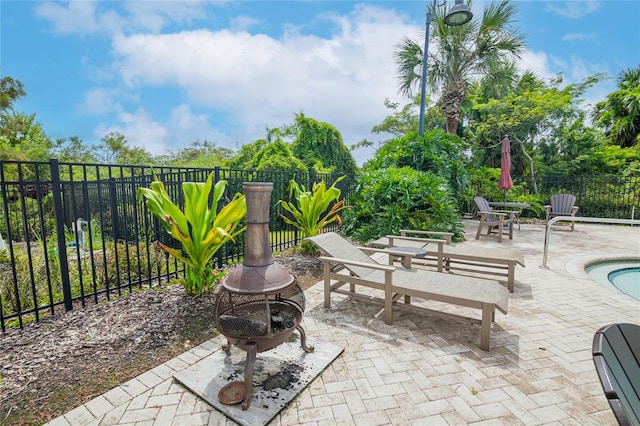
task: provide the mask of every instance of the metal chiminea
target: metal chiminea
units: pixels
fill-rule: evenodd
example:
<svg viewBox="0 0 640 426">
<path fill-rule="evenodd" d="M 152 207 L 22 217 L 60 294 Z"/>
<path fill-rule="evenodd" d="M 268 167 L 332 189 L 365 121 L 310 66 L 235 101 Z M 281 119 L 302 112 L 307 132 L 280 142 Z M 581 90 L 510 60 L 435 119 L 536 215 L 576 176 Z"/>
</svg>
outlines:
<svg viewBox="0 0 640 426">
<path fill-rule="evenodd" d="M 269 235 L 269 211 L 273 184 L 266 182 L 244 182 L 243 187 L 247 205 L 247 224 L 243 263 L 235 268 L 226 276 L 218 293 L 214 309 L 216 329 L 227 338 L 227 344 L 222 347 L 227 352 L 232 345 L 247 352 L 244 367 L 244 392 L 240 392 L 237 386 L 228 391 L 238 397 L 226 402 L 222 400 L 223 389 L 231 385 L 241 385 L 241 382 L 233 382 L 227 385 L 220 391 L 219 397 L 222 403 L 236 403 L 242 401 L 242 409 L 249 409 L 253 390 L 253 373 L 257 353 L 272 349 L 285 342 L 296 329 L 300 332 L 302 349 L 306 352 L 312 352 L 314 348 L 306 345 L 306 335 L 300 324 L 305 310 L 305 296 L 295 277 L 273 259 Z"/>
</svg>

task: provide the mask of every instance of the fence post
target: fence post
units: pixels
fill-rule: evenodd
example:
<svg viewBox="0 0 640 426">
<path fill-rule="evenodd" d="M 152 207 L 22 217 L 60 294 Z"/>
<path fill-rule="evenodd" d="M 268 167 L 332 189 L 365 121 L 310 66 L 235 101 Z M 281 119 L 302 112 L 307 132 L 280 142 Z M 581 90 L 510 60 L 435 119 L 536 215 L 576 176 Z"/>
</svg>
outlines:
<svg viewBox="0 0 640 426">
<path fill-rule="evenodd" d="M 584 181 L 584 175 L 581 174 L 580 179 L 577 204 L 580 208 L 582 205 L 583 185 Z"/>
<path fill-rule="evenodd" d="M 299 237 L 298 228 L 294 226 L 293 232 L 294 230 L 294 244 L 296 247 L 299 243 Z M 294 171 L 294 175 L 293 180 L 300 185 L 299 178 L 300 180 L 299 172 L 298 168 Z M 285 190 L 285 194 L 289 193 L 287 192 L 289 191 Z M 288 201 L 292 202 L 291 198 Z M 305 189 L 307 186 L 309 185 L 305 185 Z"/>
<path fill-rule="evenodd" d="M 62 204 L 62 193 L 61 188 L 59 164 L 57 159 L 50 159 L 50 166 L 55 224 L 57 239 L 59 265 L 65 309 L 69 311 L 73 309 L 72 296 L 67 255 L 65 235 L 65 216 Z"/>
<path fill-rule="evenodd" d="M 110 206 L 112 226 L 113 238 L 114 242 L 118 243 L 116 242 L 121 238 L 119 231 L 119 221 L 117 211 L 118 204 L 117 201 L 117 195 L 115 179 L 111 176 L 109 179 L 109 192 Z"/>
<path fill-rule="evenodd" d="M 217 268 L 222 268 L 223 262 L 223 250 L 221 250 L 225 247 L 221 247 L 216 253 L 216 257 L 215 262 L 217 266 Z M 214 175 L 213 180 L 213 185 L 217 184 L 220 180 L 220 168 L 219 166 L 215 166 L 213 171 Z M 221 206 L 218 206 L 218 210 L 220 210 Z M 225 251 L 224 255 L 226 256 L 227 254 Z M 217 211 L 216 214 L 218 213 Z"/>
<path fill-rule="evenodd" d="M 110 213 L 112 224 L 113 239 L 114 245 L 115 269 L 115 274 L 117 282 L 118 295 L 121 291 L 121 286 L 120 261 L 118 251 L 118 242 L 121 238 L 119 227 L 119 218 L 117 210 L 118 205 L 117 198 L 116 180 L 112 177 L 109 177 L 109 191 Z M 107 295 L 109 291 L 109 284 L 107 279 L 106 285 Z M 122 180 L 122 172 L 121 174 L 120 181 Z"/>
</svg>

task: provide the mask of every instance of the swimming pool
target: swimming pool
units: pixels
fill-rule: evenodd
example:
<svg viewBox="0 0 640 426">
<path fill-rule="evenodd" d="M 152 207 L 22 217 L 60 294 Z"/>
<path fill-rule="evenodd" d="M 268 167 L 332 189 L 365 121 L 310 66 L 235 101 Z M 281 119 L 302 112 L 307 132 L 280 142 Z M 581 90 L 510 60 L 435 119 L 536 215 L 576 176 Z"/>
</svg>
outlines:
<svg viewBox="0 0 640 426">
<path fill-rule="evenodd" d="M 628 260 L 621 260 L 601 261 L 589 264 L 584 268 L 590 277 L 603 285 L 612 287 L 640 301 L 640 260 L 626 259 Z"/>
</svg>

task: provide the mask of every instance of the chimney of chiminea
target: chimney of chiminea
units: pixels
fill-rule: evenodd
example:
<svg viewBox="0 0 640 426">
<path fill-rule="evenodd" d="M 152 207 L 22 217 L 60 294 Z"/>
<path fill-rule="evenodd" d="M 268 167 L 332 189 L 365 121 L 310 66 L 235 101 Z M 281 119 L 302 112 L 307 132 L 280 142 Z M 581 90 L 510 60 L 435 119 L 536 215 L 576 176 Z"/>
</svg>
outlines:
<svg viewBox="0 0 640 426">
<path fill-rule="evenodd" d="M 273 185 L 269 182 L 243 182 L 243 189 L 247 205 L 247 212 L 246 216 L 247 224 L 245 239 L 243 263 L 232 270 L 223 280 L 223 287 L 230 291 L 245 294 L 252 294 L 273 293 L 288 287 L 295 282 L 295 277 L 274 260 L 271 249 L 269 223 L 269 215 Z"/>
</svg>

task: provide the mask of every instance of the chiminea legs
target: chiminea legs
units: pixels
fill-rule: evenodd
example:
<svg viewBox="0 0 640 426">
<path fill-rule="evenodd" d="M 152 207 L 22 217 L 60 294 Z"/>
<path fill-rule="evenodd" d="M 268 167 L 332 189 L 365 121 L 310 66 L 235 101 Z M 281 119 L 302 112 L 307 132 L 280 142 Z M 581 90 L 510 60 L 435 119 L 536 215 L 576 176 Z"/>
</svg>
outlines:
<svg viewBox="0 0 640 426">
<path fill-rule="evenodd" d="M 297 329 L 301 336 L 301 346 L 304 352 L 309 353 L 314 351 L 314 347 L 312 346 L 307 346 L 306 343 L 306 334 L 302 326 L 298 325 L 296 329 Z"/>
<path fill-rule="evenodd" d="M 258 344 L 252 341 L 248 341 L 238 347 L 246 352 L 246 356 L 244 366 L 244 373 L 245 395 L 242 405 L 242 410 L 247 410 L 250 406 L 253 393 L 253 381 L 256 357 L 259 351 Z M 305 353 L 309 353 L 314 351 L 314 347 L 306 344 L 306 334 L 302 326 L 298 325 L 295 329 L 300 333 L 301 339 L 301 347 Z M 228 339 L 226 344 L 222 345 L 222 349 L 227 352 L 231 349 L 232 344 Z"/>
<path fill-rule="evenodd" d="M 242 404 L 242 409 L 247 410 L 250 406 L 253 390 L 253 381 L 254 369 L 257 351 L 257 346 L 254 342 L 250 342 L 246 344 L 245 349 L 247 353 L 244 366 L 245 386 L 246 391 L 245 394 L 245 398 Z"/>
</svg>

